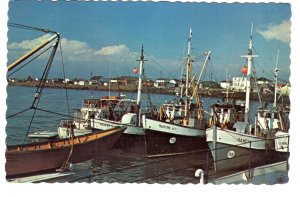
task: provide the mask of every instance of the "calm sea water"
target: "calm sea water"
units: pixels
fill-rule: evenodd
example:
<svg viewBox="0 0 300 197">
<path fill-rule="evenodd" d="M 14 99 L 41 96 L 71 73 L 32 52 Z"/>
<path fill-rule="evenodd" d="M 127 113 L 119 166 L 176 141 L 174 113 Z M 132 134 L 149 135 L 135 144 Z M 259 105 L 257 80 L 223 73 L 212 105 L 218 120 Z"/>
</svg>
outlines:
<svg viewBox="0 0 300 197">
<path fill-rule="evenodd" d="M 31 87 L 27 87 L 7 86 L 7 111 L 6 115 L 7 117 L 29 108 L 33 101 L 36 89 Z M 6 141 L 8 145 L 22 143 L 26 135 L 33 113 L 32 109 L 8 119 L 7 120 L 7 127 L 6 125 L 7 139 Z M 68 107 L 66 94 L 66 90 L 62 89 L 44 89 L 42 96 L 39 103 L 38 108 L 68 116 Z M 48 131 L 56 131 L 61 119 L 66 119 L 66 117 L 55 114 L 39 111 L 37 111 L 31 125 L 29 132 L 45 130 Z M 103 96 L 112 95 L 118 95 L 118 92 L 93 91 L 85 90 L 67 90 L 70 112 L 73 115 L 74 110 L 81 108 L 83 99 L 88 98 L 100 98 Z M 173 95 L 152 94 L 151 99 L 153 104 L 158 106 L 166 101 L 170 101 L 174 99 Z M 204 98 L 204 106 L 207 110 L 211 104 L 216 100 L 214 99 L 208 99 Z M 126 93 L 127 98 L 136 99 L 136 93 Z M 142 103 L 144 107 L 147 102 L 147 95 L 143 94 L 142 97 Z"/>
<path fill-rule="evenodd" d="M 115 148 L 107 152 L 102 154 L 91 160 L 78 164 L 74 165 L 74 171 L 78 174 L 85 172 L 92 172 L 98 174 L 92 181 L 99 182 L 123 182 L 170 183 L 198 183 L 199 179 L 194 177 L 195 170 L 199 168 L 206 169 L 212 169 L 212 166 L 207 165 L 207 161 L 211 161 L 211 156 L 208 152 L 164 158 L 154 159 L 146 158 L 144 142 L 142 138 L 138 143 L 133 144 L 133 146 L 125 149 Z M 29 108 L 33 102 L 34 94 L 36 89 L 31 87 L 21 87 L 9 86 L 7 89 L 7 117 Z M 7 119 L 6 131 L 7 135 L 6 142 L 8 145 L 23 143 L 33 114 L 33 109 Z M 38 107 L 53 112 L 68 115 L 68 109 L 66 95 L 66 90 L 62 89 L 45 89 L 42 96 Z M 62 116 L 55 114 L 37 111 L 35 117 L 32 122 L 29 132 L 45 130 L 50 131 L 56 131 L 59 124 L 60 120 L 66 118 Z M 97 98 L 110 94 L 108 92 L 81 90 L 67 90 L 71 115 L 73 109 L 80 109 L 83 99 L 92 97 Z M 174 97 L 170 95 L 151 94 L 152 103 L 158 105 L 163 103 L 167 100 L 172 100 Z M 211 104 L 217 100 L 213 99 L 204 99 L 204 108 L 208 109 Z M 127 98 L 135 99 L 137 94 L 131 93 L 126 93 Z M 148 96 L 142 95 L 144 104 Z M 118 92 L 111 92 L 110 95 L 118 95 Z M 256 102 L 253 109 L 259 105 Z M 30 138 L 25 142 L 31 142 Z M 68 180 L 60 179 L 62 182 Z M 82 179 L 81 181 L 87 181 L 87 179 Z"/>
</svg>

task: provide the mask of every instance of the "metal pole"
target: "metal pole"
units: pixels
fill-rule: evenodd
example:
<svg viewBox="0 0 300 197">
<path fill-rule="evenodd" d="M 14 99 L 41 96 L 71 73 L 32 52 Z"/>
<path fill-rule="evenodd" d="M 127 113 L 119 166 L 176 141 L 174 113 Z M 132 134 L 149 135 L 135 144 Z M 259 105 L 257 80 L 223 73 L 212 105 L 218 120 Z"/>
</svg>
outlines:
<svg viewBox="0 0 300 197">
<path fill-rule="evenodd" d="M 213 107 L 213 150 L 214 164 L 215 172 L 217 172 L 217 164 L 218 160 L 217 155 L 217 133 L 216 120 L 216 116 L 215 107 Z"/>
<path fill-rule="evenodd" d="M 137 101 L 137 121 L 136 126 L 141 126 L 141 102 L 142 86 L 142 77 L 144 73 L 144 61 L 148 61 L 144 59 L 144 53 L 143 44 L 142 46 L 140 60 L 136 60 L 139 61 L 140 61 L 139 76 L 138 84 Z"/>
</svg>

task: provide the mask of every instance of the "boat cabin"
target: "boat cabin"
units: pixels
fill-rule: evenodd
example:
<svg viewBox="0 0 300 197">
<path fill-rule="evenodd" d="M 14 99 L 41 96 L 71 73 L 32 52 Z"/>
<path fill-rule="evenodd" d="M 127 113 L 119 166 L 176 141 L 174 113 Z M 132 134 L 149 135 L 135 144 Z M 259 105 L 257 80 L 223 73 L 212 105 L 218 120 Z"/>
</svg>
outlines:
<svg viewBox="0 0 300 197">
<path fill-rule="evenodd" d="M 271 130 L 280 130 L 286 132 L 288 131 L 289 127 L 289 120 L 288 116 L 289 114 L 289 110 L 285 110 L 283 109 L 281 110 L 277 109 L 273 111 L 270 110 L 265 108 L 259 108 L 257 112 L 257 129 L 260 131 L 264 132 L 264 133 Z M 272 113 L 273 115 L 274 116 L 272 120 Z"/>
<path fill-rule="evenodd" d="M 244 120 L 244 106 L 240 105 L 224 104 L 214 104 L 212 107 L 212 112 L 211 112 L 213 115 L 213 109 L 215 109 L 217 120 L 216 125 L 222 127 L 222 128 L 233 129 L 233 126 L 235 122 L 243 122 Z M 212 121 L 209 122 L 211 122 L 210 126 L 212 126 Z"/>
</svg>

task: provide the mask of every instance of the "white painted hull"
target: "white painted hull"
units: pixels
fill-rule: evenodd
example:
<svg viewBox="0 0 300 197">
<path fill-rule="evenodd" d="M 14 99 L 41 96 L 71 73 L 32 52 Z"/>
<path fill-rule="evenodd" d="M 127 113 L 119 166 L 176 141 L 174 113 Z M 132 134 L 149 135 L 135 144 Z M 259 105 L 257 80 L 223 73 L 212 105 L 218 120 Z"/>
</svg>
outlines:
<svg viewBox="0 0 300 197">
<path fill-rule="evenodd" d="M 290 137 L 288 133 L 282 132 L 280 131 L 275 134 L 276 139 L 275 140 L 275 150 L 279 152 L 289 152 L 289 141 Z"/>
<path fill-rule="evenodd" d="M 93 122 L 92 127 L 96 129 L 104 130 L 112 128 L 116 126 L 126 126 L 127 128 L 124 132 L 124 134 L 135 135 L 139 135 L 143 136 L 144 135 L 144 131 L 142 127 L 139 127 L 128 124 L 122 124 L 119 122 L 107 120 L 98 119 L 94 119 Z"/>
<path fill-rule="evenodd" d="M 243 169 L 269 163 L 273 161 L 280 161 L 287 160 L 289 156 L 289 153 L 281 153 L 275 150 L 274 145 L 274 139 L 267 139 L 245 134 L 240 133 L 233 131 L 217 128 L 216 146 L 214 150 L 213 139 L 213 128 L 209 128 L 206 132 L 206 140 L 211 151 L 214 160 L 214 164 L 217 171 L 221 171 L 233 169 L 243 168 Z"/>
<path fill-rule="evenodd" d="M 263 138 L 258 137 L 244 134 L 233 131 L 222 129 L 218 127 L 217 130 L 217 143 L 220 143 L 230 145 L 238 146 L 242 147 L 247 148 L 262 150 L 266 149 L 266 140 Z M 210 128 L 206 130 L 206 138 L 207 142 L 213 142 L 213 128 Z"/>
<path fill-rule="evenodd" d="M 159 121 L 146 118 L 143 117 L 143 125 L 144 129 L 149 129 L 164 133 L 171 134 L 179 135 L 183 136 L 198 137 L 205 137 L 206 133 L 205 130 L 202 130 L 194 128 L 187 127 Z"/>
</svg>

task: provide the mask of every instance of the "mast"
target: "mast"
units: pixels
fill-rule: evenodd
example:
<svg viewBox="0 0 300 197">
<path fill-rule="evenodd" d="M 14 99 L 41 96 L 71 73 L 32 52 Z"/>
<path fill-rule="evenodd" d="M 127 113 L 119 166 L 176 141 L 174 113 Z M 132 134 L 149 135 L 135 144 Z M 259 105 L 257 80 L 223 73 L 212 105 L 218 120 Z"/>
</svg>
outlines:
<svg viewBox="0 0 300 197">
<path fill-rule="evenodd" d="M 229 102 L 229 88 L 228 73 L 228 67 L 226 67 L 226 104 L 230 103 Z"/>
<path fill-rule="evenodd" d="M 182 67 L 181 73 L 181 77 L 180 90 L 180 99 L 184 98 L 183 97 L 183 74 L 184 68 Z"/>
<path fill-rule="evenodd" d="M 138 86 L 137 101 L 137 125 L 135 126 L 140 126 L 141 124 L 140 125 L 141 115 L 141 99 L 142 83 L 142 77 L 144 73 L 144 67 L 143 69 L 144 64 L 145 63 L 143 62 L 148 60 L 144 60 L 144 53 L 143 44 L 142 46 L 140 60 L 136 60 L 139 61 L 140 61 L 139 76 Z"/>
<path fill-rule="evenodd" d="M 276 67 L 274 71 L 275 79 L 275 85 L 274 89 L 275 87 L 274 100 L 273 107 L 275 108 L 277 105 L 277 95 L 278 87 L 277 89 L 278 77 L 278 71 L 279 73 L 278 66 L 279 50 L 279 48 L 277 52 Z"/>
<path fill-rule="evenodd" d="M 270 122 L 270 130 L 274 129 L 273 128 L 274 116 L 274 111 L 276 110 L 277 104 L 277 91 L 278 75 L 278 71 L 279 73 L 278 66 L 279 50 L 279 48 L 277 52 L 276 66 L 274 71 L 275 79 L 274 90 L 275 88 L 274 95 L 273 110 L 272 110 Z"/>
<path fill-rule="evenodd" d="M 198 90 L 200 85 L 200 80 L 202 76 L 204 70 L 207 65 L 207 63 L 210 57 L 211 51 L 205 52 L 206 56 L 207 55 L 202 68 L 197 81 L 196 86 L 193 91 L 193 93 L 191 97 L 193 99 L 196 94 L 196 90 Z"/>
<path fill-rule="evenodd" d="M 251 80 L 252 68 L 253 57 L 258 57 L 257 55 L 253 55 L 252 51 L 253 45 L 252 39 L 253 29 L 253 24 L 252 22 L 251 31 L 250 40 L 249 42 L 248 55 L 240 56 L 242 57 L 246 57 L 247 59 L 247 74 L 246 91 L 246 97 L 245 110 L 245 114 L 244 118 L 247 123 L 249 122 L 249 118 L 250 104 L 251 84 Z"/>
<path fill-rule="evenodd" d="M 188 111 L 189 97 L 188 99 L 189 95 L 189 76 L 191 67 L 190 52 L 191 42 L 192 34 L 192 30 L 190 27 L 190 34 L 188 40 L 188 51 L 187 56 L 186 73 L 186 92 L 185 109 L 184 117 L 185 117 L 184 125 L 187 125 L 188 123 Z"/>
<path fill-rule="evenodd" d="M 110 99 L 111 88 L 111 56 L 109 56 L 110 60 L 109 63 L 110 61 L 110 65 L 109 76 L 109 98 Z M 109 103 L 111 101 L 109 100 Z"/>
</svg>

